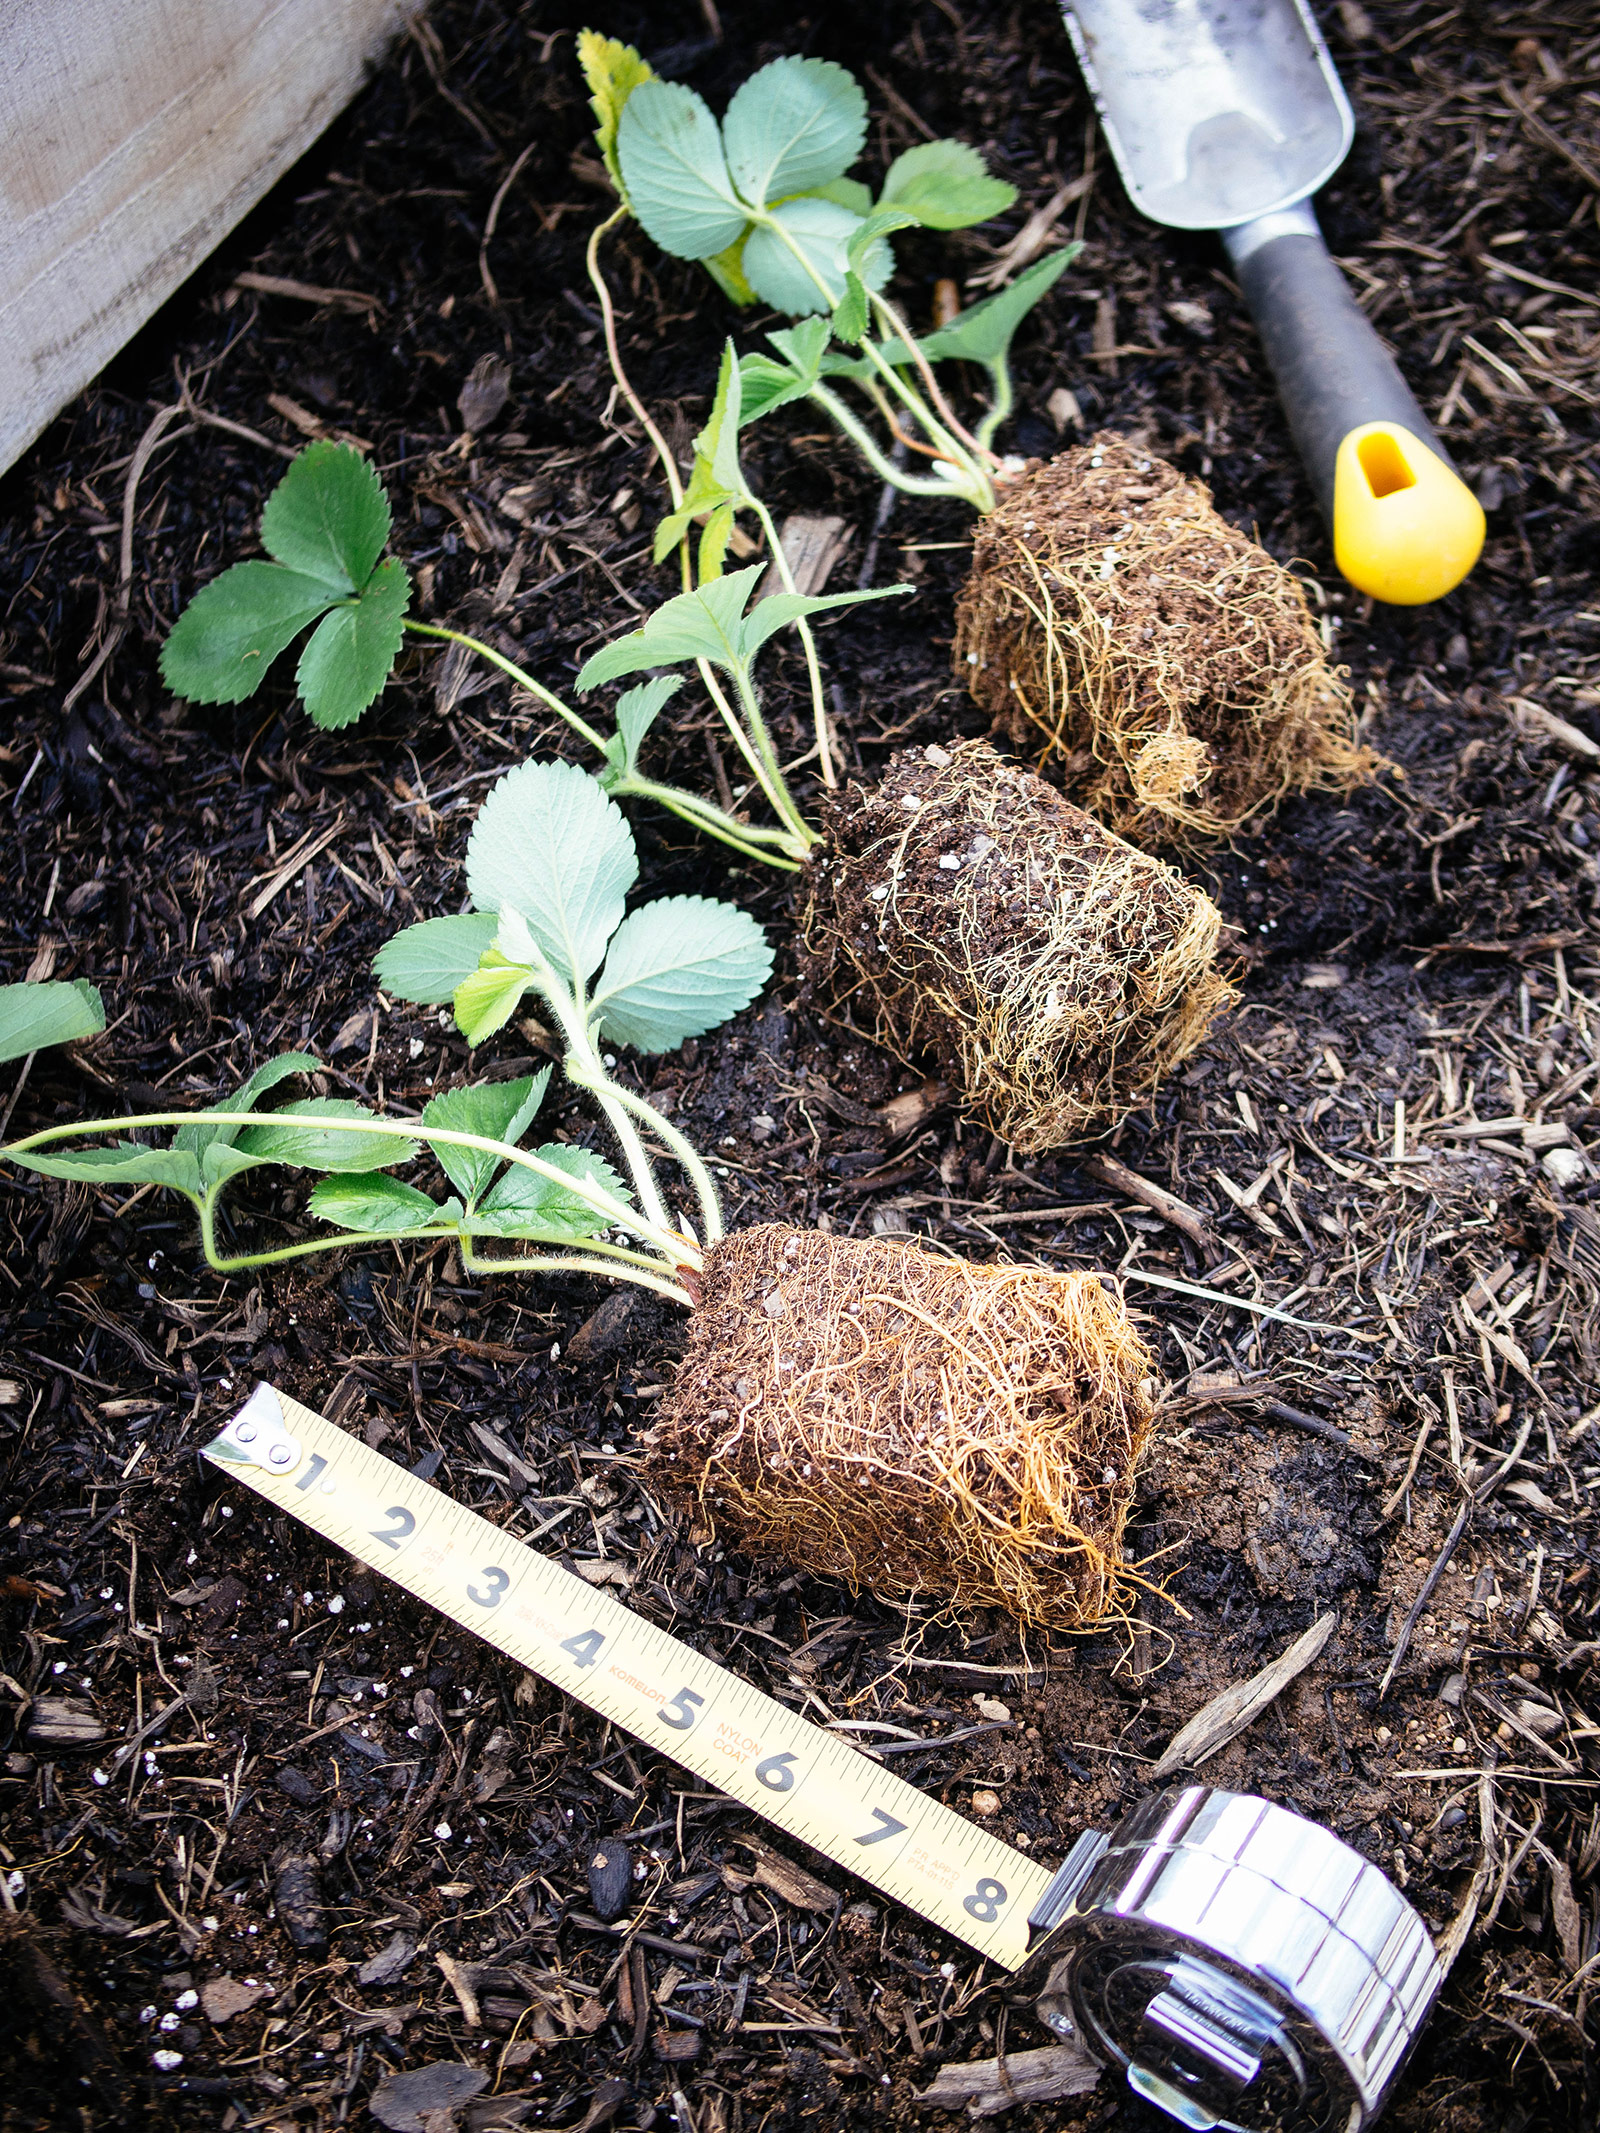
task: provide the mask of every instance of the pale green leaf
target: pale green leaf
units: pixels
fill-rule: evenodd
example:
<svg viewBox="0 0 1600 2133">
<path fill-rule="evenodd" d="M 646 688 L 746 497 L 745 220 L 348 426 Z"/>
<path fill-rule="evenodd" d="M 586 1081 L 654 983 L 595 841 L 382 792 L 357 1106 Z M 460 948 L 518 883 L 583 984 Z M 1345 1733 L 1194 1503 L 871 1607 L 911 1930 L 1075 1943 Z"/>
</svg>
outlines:
<svg viewBox="0 0 1600 2133">
<path fill-rule="evenodd" d="M 776 593 L 760 602 L 745 622 L 741 634 L 741 649 L 744 657 L 749 660 L 776 631 L 803 617 L 876 599 L 902 596 L 913 591 L 908 585 L 897 585 L 818 596 Z"/>
<path fill-rule="evenodd" d="M 451 1002 L 459 985 L 477 969 L 485 952 L 492 947 L 499 922 L 497 912 L 492 910 L 426 920 L 407 928 L 382 946 L 374 960 L 374 971 L 383 989 L 408 1002 L 437 1005 Z"/>
<path fill-rule="evenodd" d="M 860 87 L 844 68 L 823 59 L 782 57 L 763 67 L 742 84 L 728 106 L 722 129 L 728 169 L 739 192 L 751 204 L 762 208 L 793 194 L 807 192 L 841 176 L 860 153 L 865 137 L 868 105 Z"/>
<path fill-rule="evenodd" d="M 813 197 L 790 200 L 772 212 L 783 233 L 766 225 L 753 229 L 744 249 L 744 269 L 751 284 L 763 301 L 792 316 L 831 311 L 842 298 L 847 267 L 846 248 L 863 219 L 833 202 Z M 868 289 L 877 290 L 886 282 L 894 261 L 887 242 L 880 237 L 871 244 L 858 270 Z"/>
<path fill-rule="evenodd" d="M 434 1096 L 423 1110 L 423 1126 L 473 1134 L 515 1145 L 541 1105 L 553 1070 L 547 1066 L 533 1076 L 505 1082 L 480 1084 Z M 499 1157 L 480 1151 L 430 1142 L 434 1154 L 448 1178 L 469 1205 L 483 1193 L 500 1162 Z"/>
<path fill-rule="evenodd" d="M 831 201 L 864 218 L 872 211 L 873 199 L 870 187 L 860 181 L 846 177 L 841 177 L 827 183 L 806 189 L 815 197 Z"/>
<path fill-rule="evenodd" d="M 491 791 L 479 813 L 467 847 L 467 880 L 473 902 L 481 910 L 516 910 L 547 957 L 562 978 L 581 984 L 600 963 L 639 870 L 633 837 L 621 813 L 593 777 L 573 764 L 526 762 L 504 775 Z"/>
<path fill-rule="evenodd" d="M 698 555 L 698 575 L 703 585 L 719 578 L 736 522 L 735 510 L 731 504 L 725 504 L 712 514 L 703 530 Z"/>
<path fill-rule="evenodd" d="M 1004 212 L 1016 202 L 1017 189 L 989 175 L 981 155 L 967 144 L 951 139 L 919 144 L 901 154 L 889 168 L 880 197 L 880 206 L 904 209 L 920 224 L 941 231 L 969 226 Z"/>
<path fill-rule="evenodd" d="M 865 334 L 869 320 L 868 300 L 864 285 L 853 270 L 846 274 L 845 292 L 832 315 L 832 329 L 839 340 L 849 345 L 857 345 Z"/>
<path fill-rule="evenodd" d="M 311 1099 L 283 1106 L 271 1125 L 244 1127 L 234 1143 L 241 1152 L 257 1159 L 297 1168 L 344 1172 L 389 1168 L 416 1157 L 420 1144 L 416 1140 L 340 1129 L 344 1121 L 371 1120 L 375 1114 L 349 1099 Z"/>
<path fill-rule="evenodd" d="M 651 237 L 666 251 L 681 259 L 706 259 L 721 253 L 738 239 L 748 219 L 730 184 L 717 122 L 701 98 L 685 86 L 652 79 L 635 86 L 623 109 L 617 132 L 617 155 L 630 207 Z"/>
<path fill-rule="evenodd" d="M 511 1166 L 503 1173 L 480 1206 L 462 1224 L 469 1233 L 549 1239 L 594 1236 L 609 1226 L 611 1217 L 593 1208 L 580 1196 L 521 1166 Z M 586 1149 L 553 1142 L 534 1151 L 541 1160 L 573 1177 L 593 1182 L 626 1206 L 631 1198 L 617 1174 L 603 1158 Z"/>
<path fill-rule="evenodd" d="M 470 1046 L 474 1048 L 505 1025 L 532 981 L 532 970 L 497 955 L 486 957 L 482 967 L 462 981 L 454 995 L 455 1020 Z"/>
<path fill-rule="evenodd" d="M 441 1206 L 415 1187 L 375 1171 L 323 1179 L 312 1191 L 308 1212 L 344 1230 L 396 1235 L 455 1220 L 462 1212 L 459 1202 L 452 1200 Z"/>
<path fill-rule="evenodd" d="M 696 457 L 707 464 L 710 480 L 725 495 L 742 494 L 745 488 L 738 448 L 741 408 L 738 359 L 731 338 L 724 343 L 711 415 L 695 442 Z"/>
<path fill-rule="evenodd" d="M 171 1149 L 147 1149 L 127 1140 L 64 1154 L 8 1153 L 8 1160 L 44 1176 L 88 1183 L 95 1186 L 154 1183 L 180 1192 L 198 1204 L 205 1190 L 198 1161 L 190 1152 Z"/>
<path fill-rule="evenodd" d="M 591 105 L 596 119 L 596 140 L 607 169 L 620 192 L 625 196 L 616 154 L 616 135 L 621 114 L 634 88 L 653 77 L 652 69 L 634 48 L 586 29 L 579 33 L 576 52 L 590 92 Z"/>
<path fill-rule="evenodd" d="M 288 570 L 275 563 L 255 560 L 236 564 L 200 589 L 179 617 L 162 648 L 159 665 L 166 684 L 177 696 L 200 703 L 239 703 L 253 694 L 280 653 L 341 597 L 319 579 Z"/>
<path fill-rule="evenodd" d="M 411 588 L 408 574 L 397 558 L 380 565 L 356 599 L 334 609 L 317 627 L 301 656 L 295 680 L 313 722 L 328 730 L 352 724 L 382 690 L 401 647 Z"/>
<path fill-rule="evenodd" d="M 266 502 L 261 523 L 261 540 L 270 555 L 289 569 L 320 580 L 336 595 L 354 593 L 366 584 L 387 541 L 391 523 L 390 508 L 379 477 L 364 457 L 350 446 L 319 439 L 300 452 Z"/>
<path fill-rule="evenodd" d="M 105 1016 L 100 994 L 92 984 L 81 980 L 0 985 L 0 1063 L 55 1045 L 68 1043 L 97 1033 L 105 1028 Z"/>
<path fill-rule="evenodd" d="M 1053 251 L 1030 266 L 1005 288 L 959 314 L 951 323 L 921 341 L 921 348 L 930 361 L 967 360 L 993 365 L 1004 359 L 1017 328 L 1083 249 L 1078 243 Z M 898 339 L 886 353 L 898 365 L 910 359 Z"/>
<path fill-rule="evenodd" d="M 625 692 L 616 705 L 617 737 L 621 742 L 623 766 L 630 774 L 636 769 L 639 750 L 647 732 L 667 702 L 682 686 L 682 676 L 670 675 L 660 677 Z"/>
<path fill-rule="evenodd" d="M 726 668 L 737 662 L 739 616 L 765 566 L 757 564 L 674 598 L 652 612 L 640 629 L 612 643 L 588 659 L 577 678 L 577 690 L 584 694 L 606 682 L 651 668 L 703 657 Z"/>
<path fill-rule="evenodd" d="M 771 972 L 773 954 L 757 921 L 735 906 L 691 895 L 658 900 L 630 914 L 614 936 L 594 1003 L 597 1025 L 609 1039 L 644 1052 L 662 1052 L 719 1026 L 755 999 Z"/>
</svg>

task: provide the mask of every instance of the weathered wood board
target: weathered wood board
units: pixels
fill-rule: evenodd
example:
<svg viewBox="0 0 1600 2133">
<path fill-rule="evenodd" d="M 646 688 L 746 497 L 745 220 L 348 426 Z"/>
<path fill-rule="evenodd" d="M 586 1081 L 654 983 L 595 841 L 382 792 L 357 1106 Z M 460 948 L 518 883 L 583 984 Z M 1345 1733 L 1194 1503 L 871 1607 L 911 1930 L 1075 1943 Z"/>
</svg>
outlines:
<svg viewBox="0 0 1600 2133">
<path fill-rule="evenodd" d="M 313 141 L 360 86 L 366 64 L 420 6 L 420 0 L 0 0 L 0 469 L 10 464 Z"/>
</svg>

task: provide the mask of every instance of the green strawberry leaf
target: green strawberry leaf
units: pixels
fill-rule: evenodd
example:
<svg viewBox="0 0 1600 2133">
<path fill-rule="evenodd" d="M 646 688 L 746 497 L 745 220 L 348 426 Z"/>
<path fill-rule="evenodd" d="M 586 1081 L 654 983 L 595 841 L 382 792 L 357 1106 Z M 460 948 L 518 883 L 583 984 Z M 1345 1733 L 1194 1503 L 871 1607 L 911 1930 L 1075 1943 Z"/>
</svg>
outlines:
<svg viewBox="0 0 1600 2133">
<path fill-rule="evenodd" d="M 382 690 L 400 650 L 411 592 L 410 577 L 400 560 L 392 558 L 377 567 L 357 598 L 335 608 L 320 624 L 306 645 L 297 670 L 297 685 L 313 722 L 327 730 L 354 723 Z"/>
<path fill-rule="evenodd" d="M 104 1030 L 105 1014 L 99 991 L 85 980 L 46 982 L 20 982 L 0 987 L 0 1064 L 54 1045 L 72 1042 Z"/>
<path fill-rule="evenodd" d="M 675 257 L 698 260 L 717 256 L 738 240 L 748 218 L 730 183 L 717 123 L 702 99 L 685 86 L 652 79 L 639 83 L 630 94 L 618 120 L 616 147 L 626 195 L 633 212 L 656 243 Z"/>
<path fill-rule="evenodd" d="M 770 976 L 773 954 L 757 921 L 733 905 L 693 896 L 660 899 L 629 914 L 613 937 L 591 1010 L 597 1027 L 612 1041 L 646 1052 L 663 1052 L 719 1026 L 750 1003 Z"/>
<path fill-rule="evenodd" d="M 457 1220 L 463 1212 L 459 1201 L 452 1199 L 440 1206 L 425 1193 L 404 1182 L 375 1171 L 322 1179 L 310 1195 L 309 1212 L 321 1219 L 346 1230 L 397 1235 Z"/>
<path fill-rule="evenodd" d="M 900 155 L 887 172 L 879 206 L 903 209 L 917 222 L 934 229 L 951 230 L 984 221 L 1009 209 L 1018 197 L 1015 188 L 989 175 L 981 155 L 967 144 L 951 139 L 919 144 Z"/>
<path fill-rule="evenodd" d="M 163 679 L 176 696 L 199 703 L 237 703 L 251 697 L 280 653 L 343 596 L 324 582 L 271 562 L 252 560 L 234 565 L 200 589 L 181 614 L 161 649 L 160 666 Z"/>
<path fill-rule="evenodd" d="M 622 918 L 627 893 L 637 878 L 638 864 L 632 833 L 620 812 L 595 779 L 572 763 L 530 761 L 517 766 L 495 783 L 481 808 L 467 846 L 467 879 L 472 900 L 480 910 L 518 913 L 554 970 L 577 986 L 582 984 L 602 960 L 606 943 Z"/>
<path fill-rule="evenodd" d="M 264 507 L 261 525 L 262 545 L 282 566 L 324 582 L 335 595 L 356 592 L 366 585 L 388 539 L 391 523 L 390 508 L 379 477 L 364 457 L 352 447 L 323 440 L 308 445 L 293 461 Z"/>
<path fill-rule="evenodd" d="M 809 192 L 841 176 L 860 153 L 866 134 L 867 104 L 859 85 L 844 68 L 823 59 L 782 57 L 761 68 L 741 85 L 731 100 L 723 122 L 722 135 L 729 172 L 741 196 L 753 206 L 764 207 L 795 194 Z"/>
<path fill-rule="evenodd" d="M 547 1091 L 552 1069 L 546 1066 L 533 1076 L 500 1083 L 485 1083 L 444 1093 L 432 1099 L 424 1108 L 422 1126 L 474 1134 L 515 1145 L 537 1112 Z M 481 1151 L 439 1144 L 429 1144 L 443 1171 L 470 1206 L 481 1196 L 499 1166 L 500 1158 Z"/>
<path fill-rule="evenodd" d="M 498 926 L 498 912 L 488 911 L 442 917 L 413 924 L 384 944 L 374 958 L 375 975 L 384 990 L 411 1003 L 439 1005 L 451 1002 L 459 986 L 478 969 L 485 953 L 492 947 Z"/>
<path fill-rule="evenodd" d="M 549 1239 L 591 1237 L 609 1227 L 609 1219 L 577 1195 L 520 1166 L 511 1166 L 504 1172 L 479 1207 L 467 1216 L 462 1226 L 469 1234 L 542 1237 Z M 632 1199 L 612 1166 L 587 1149 L 552 1142 L 534 1151 L 545 1163 L 598 1185 L 626 1205 Z"/>
</svg>

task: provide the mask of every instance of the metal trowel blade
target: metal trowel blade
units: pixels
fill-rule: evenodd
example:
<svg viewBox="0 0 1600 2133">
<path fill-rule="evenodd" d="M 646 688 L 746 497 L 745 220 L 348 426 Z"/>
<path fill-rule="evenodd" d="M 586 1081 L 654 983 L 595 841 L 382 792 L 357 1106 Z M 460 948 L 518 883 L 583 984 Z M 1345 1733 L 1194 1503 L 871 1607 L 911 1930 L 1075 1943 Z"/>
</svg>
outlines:
<svg viewBox="0 0 1600 2133">
<path fill-rule="evenodd" d="M 1132 202 L 1152 220 L 1183 229 L 1224 229 L 1277 212 L 1310 196 L 1342 162 L 1354 133 L 1351 108 L 1317 27 L 1303 0 L 1068 0 L 1065 21 L 1120 173 Z"/>
</svg>

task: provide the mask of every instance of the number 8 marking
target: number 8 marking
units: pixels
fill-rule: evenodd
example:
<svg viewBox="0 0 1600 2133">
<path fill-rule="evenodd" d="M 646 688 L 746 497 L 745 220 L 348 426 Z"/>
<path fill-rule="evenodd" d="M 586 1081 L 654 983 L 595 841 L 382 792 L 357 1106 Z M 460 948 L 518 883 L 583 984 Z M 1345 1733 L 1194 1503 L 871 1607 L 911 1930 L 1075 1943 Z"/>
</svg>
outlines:
<svg viewBox="0 0 1600 2133">
<path fill-rule="evenodd" d="M 979 1880 L 975 1891 L 964 1899 L 963 1907 L 968 1914 L 984 1923 L 993 1922 L 1007 1899 L 1008 1893 L 1004 1885 L 996 1880 L 987 1877 Z"/>
</svg>

